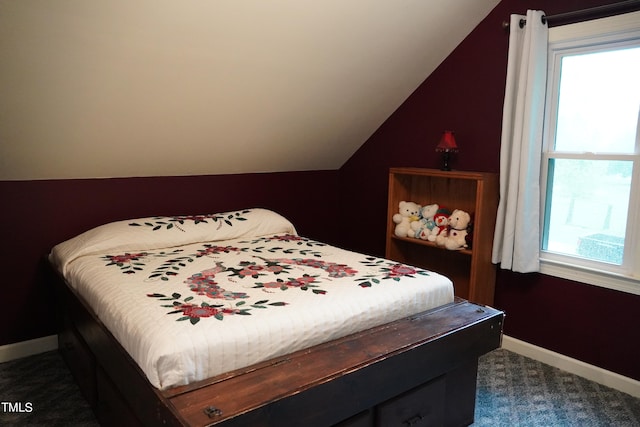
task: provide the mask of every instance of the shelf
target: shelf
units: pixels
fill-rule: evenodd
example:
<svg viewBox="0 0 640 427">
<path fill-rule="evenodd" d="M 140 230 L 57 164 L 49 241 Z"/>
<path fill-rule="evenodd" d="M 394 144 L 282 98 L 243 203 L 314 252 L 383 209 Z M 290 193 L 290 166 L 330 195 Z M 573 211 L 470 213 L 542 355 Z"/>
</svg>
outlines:
<svg viewBox="0 0 640 427">
<path fill-rule="evenodd" d="M 389 174 L 386 250 L 386 258 L 443 274 L 453 280 L 455 295 L 480 304 L 493 305 L 496 269 L 491 260 L 492 245 L 499 192 L 498 175 L 493 173 L 411 168 L 391 168 Z M 449 250 L 429 241 L 409 237 L 403 238 L 394 235 L 395 225 L 391 217 L 398 212 L 399 201 L 412 201 L 423 206 L 436 203 L 451 210 L 460 209 L 470 213 L 473 218 L 473 245 L 472 249 Z"/>
<path fill-rule="evenodd" d="M 399 237 L 395 235 L 392 235 L 391 238 L 396 240 L 403 241 L 413 244 L 425 246 L 434 248 L 434 249 L 452 252 L 472 256 L 472 249 L 466 249 L 450 250 L 437 245 L 436 243 L 431 241 L 406 237 L 408 238 Z"/>
</svg>

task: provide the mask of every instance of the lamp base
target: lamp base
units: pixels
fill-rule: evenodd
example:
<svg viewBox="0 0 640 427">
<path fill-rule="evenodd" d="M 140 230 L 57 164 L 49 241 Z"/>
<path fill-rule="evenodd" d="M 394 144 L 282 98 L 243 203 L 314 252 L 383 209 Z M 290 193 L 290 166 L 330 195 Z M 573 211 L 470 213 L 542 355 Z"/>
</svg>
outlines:
<svg viewBox="0 0 640 427">
<path fill-rule="evenodd" d="M 450 171 L 452 170 L 450 166 L 450 152 L 448 151 L 444 151 L 442 154 L 442 158 L 443 164 L 441 168 L 441 170 L 446 171 Z"/>
</svg>

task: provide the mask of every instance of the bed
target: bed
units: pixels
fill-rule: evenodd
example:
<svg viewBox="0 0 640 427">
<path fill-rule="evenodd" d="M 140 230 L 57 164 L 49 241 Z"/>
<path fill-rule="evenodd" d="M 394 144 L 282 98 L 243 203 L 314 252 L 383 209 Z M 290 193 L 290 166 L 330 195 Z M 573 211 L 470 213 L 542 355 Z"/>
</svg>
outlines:
<svg viewBox="0 0 640 427">
<path fill-rule="evenodd" d="M 291 222 L 273 211 L 255 208 L 217 214 L 134 219 L 105 224 L 55 246 L 49 256 L 60 294 L 60 350 L 102 425 L 392 425 L 403 422 L 418 425 L 465 425 L 473 422 L 477 358 L 500 345 L 503 313 L 456 298 L 452 281 L 440 274 L 372 256 L 356 253 L 300 236 Z"/>
</svg>

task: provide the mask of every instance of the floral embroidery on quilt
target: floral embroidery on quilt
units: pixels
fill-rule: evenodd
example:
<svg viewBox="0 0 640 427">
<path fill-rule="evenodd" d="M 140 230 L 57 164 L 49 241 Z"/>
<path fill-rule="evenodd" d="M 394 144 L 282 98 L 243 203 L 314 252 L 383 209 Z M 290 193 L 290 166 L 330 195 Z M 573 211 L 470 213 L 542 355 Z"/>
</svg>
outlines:
<svg viewBox="0 0 640 427">
<path fill-rule="evenodd" d="M 119 255 L 105 255 L 100 258 L 109 262 L 104 266 L 110 266 L 114 265 L 120 268 L 122 274 L 134 274 L 139 271 L 143 271 L 146 266 L 146 262 L 151 257 L 156 258 L 173 257 L 166 261 L 159 267 L 154 270 L 148 278 L 152 279 L 160 277 L 163 280 L 169 280 L 168 276 L 175 276 L 180 267 L 186 266 L 185 261 L 189 262 L 193 261 L 192 256 L 181 256 L 175 257 L 175 255 L 180 254 L 183 250 L 177 249 L 171 252 L 164 252 L 155 253 L 149 252 L 135 253 L 133 254 L 127 253 Z"/>
<path fill-rule="evenodd" d="M 180 268 L 184 267 L 189 263 L 193 262 L 195 256 L 191 255 L 184 255 L 170 258 L 170 259 L 164 262 L 158 267 L 152 271 L 152 272 L 147 278 L 151 280 L 158 278 L 164 281 L 168 281 L 171 276 L 177 276 Z M 178 250 L 173 253 L 167 254 L 164 252 L 153 256 L 164 256 L 175 255 L 180 251 Z"/>
<path fill-rule="evenodd" d="M 256 262 L 248 261 L 240 261 L 238 268 L 229 267 L 231 268 L 227 269 L 231 272 L 230 277 L 237 277 L 241 279 L 248 277 L 256 279 L 267 274 L 279 274 L 291 267 L 282 266 L 277 263 L 267 262 L 266 265 L 261 265 Z"/>
<path fill-rule="evenodd" d="M 134 274 L 138 271 L 142 271 L 145 263 L 141 262 L 142 259 L 148 255 L 145 251 L 140 253 L 127 253 L 119 255 L 107 255 L 100 257 L 105 260 L 109 262 L 105 265 L 107 266 L 115 265 L 121 269 L 122 273 L 127 274 Z"/>
<path fill-rule="evenodd" d="M 188 297 L 181 301 L 181 295 L 178 293 L 174 293 L 170 296 L 157 293 L 147 295 L 148 297 L 157 298 L 161 301 L 173 301 L 173 304 L 164 304 L 162 307 L 174 309 L 166 314 L 176 314 L 180 313 L 184 315 L 176 319 L 176 321 L 182 321 L 189 320 L 192 325 L 197 324 L 201 318 L 205 318 L 212 317 L 218 320 L 223 320 L 225 316 L 234 315 L 251 315 L 250 309 L 263 309 L 269 306 L 284 306 L 288 304 L 284 302 L 269 302 L 269 300 L 261 300 L 249 305 L 249 307 L 245 307 L 246 301 L 240 301 L 236 303 L 235 307 L 224 307 L 224 305 L 214 305 L 203 302 L 199 305 L 190 303 L 193 297 Z"/>
<path fill-rule="evenodd" d="M 270 302 L 266 299 L 251 303 L 252 294 L 238 289 L 225 289 L 225 282 L 231 287 L 234 282 L 246 289 L 259 289 L 268 294 L 296 289 L 324 296 L 328 291 L 321 285 L 342 278 L 352 278 L 353 282 L 363 288 L 371 287 L 385 280 L 398 281 L 405 277 L 413 278 L 419 275 L 429 275 L 428 271 L 376 257 L 365 257 L 359 261 L 368 270 L 361 272 L 348 264 L 322 260 L 323 253 L 315 250 L 316 246 L 325 246 L 318 242 L 287 234 L 260 238 L 251 241 L 239 242 L 239 246 L 221 245 L 206 243 L 190 254 L 185 254 L 182 249 L 164 252 L 144 252 L 102 256 L 109 266 L 117 266 L 125 275 L 144 271 L 148 262 L 153 258 L 165 258 L 161 264 L 152 270 L 146 279 L 167 281 L 179 275 L 181 270 L 198 259 L 210 258 L 213 266 L 192 274 L 181 282 L 193 293 L 183 299 L 180 293 L 154 293 L 146 295 L 166 303 L 160 306 L 173 309 L 166 314 L 181 314 L 177 321 L 189 320 L 193 326 L 205 317 L 220 320 L 229 315 L 251 315 L 251 310 L 288 305 L 284 302 Z M 226 264 L 222 254 L 246 254 L 246 258 L 241 258 L 230 265 Z M 265 257 L 264 253 L 282 254 L 286 257 Z M 281 247 L 277 242 L 288 242 L 289 246 Z M 196 302 L 195 298 L 209 300 Z M 296 257 L 285 256 L 293 254 L 300 255 Z M 314 275 L 310 269 L 318 270 Z M 297 247 L 290 247 L 294 241 Z M 221 303 L 213 304 L 216 299 Z M 223 275 L 226 279 L 220 280 Z"/>
<path fill-rule="evenodd" d="M 202 271 L 193 275 L 185 281 L 189 286 L 192 291 L 199 295 L 206 296 L 213 299 L 220 299 L 231 300 L 250 297 L 245 293 L 228 291 L 222 288 L 215 280 L 215 275 L 226 270 L 226 268 L 218 261 L 216 267 Z"/>
<path fill-rule="evenodd" d="M 252 245 L 255 245 L 259 243 L 284 242 L 289 243 L 295 242 L 299 246 L 305 246 L 309 248 L 320 247 L 326 246 L 326 244 L 302 237 L 289 234 L 279 235 L 259 238 L 251 241 L 245 241 L 239 243 L 248 243 Z M 298 253 L 305 256 L 312 255 L 316 257 L 321 257 L 323 253 L 309 249 L 297 248 L 285 248 L 277 246 L 276 247 L 254 246 L 250 249 L 254 252 L 259 253 L 266 251 L 270 253 L 276 253 L 281 252 L 285 254 L 289 254 Z"/>
<path fill-rule="evenodd" d="M 244 215 L 250 212 L 250 210 L 244 210 L 235 212 L 220 214 L 221 213 L 214 214 L 179 216 L 158 216 L 152 218 L 153 222 L 149 221 L 141 223 L 130 223 L 129 226 L 143 226 L 150 227 L 154 231 L 159 230 L 164 228 L 168 230 L 175 228 L 183 232 L 186 231 L 180 226 L 185 224 L 185 222 L 193 222 L 195 225 L 203 223 L 208 223 L 208 220 L 213 220 L 214 223 L 218 223 L 218 230 L 225 223 L 230 226 L 234 226 L 232 221 L 246 221 Z"/>
<path fill-rule="evenodd" d="M 247 261 L 240 262 L 238 268 L 231 267 L 227 269 L 230 272 L 229 277 L 236 277 L 240 279 L 250 278 L 257 279 L 263 276 L 272 275 L 278 275 L 286 272 L 290 272 L 292 266 L 285 263 L 292 260 L 273 260 L 257 257 L 264 261 L 264 264 L 258 264 L 257 262 Z M 257 282 L 253 288 L 277 288 L 285 290 L 291 287 L 295 287 L 304 290 L 317 287 L 315 284 L 311 284 L 316 276 L 312 276 L 305 274 L 301 277 L 295 278 L 288 278 L 287 280 L 279 279 L 268 282 Z M 324 294 L 324 290 L 314 289 L 313 292 Z M 294 264 L 290 261 L 289 264 Z"/>
<path fill-rule="evenodd" d="M 358 272 L 347 265 L 313 259 L 282 258 L 274 259 L 270 259 L 258 257 L 264 261 L 266 265 L 261 265 L 255 262 L 246 261 L 241 263 L 241 268 L 228 268 L 233 272 L 231 276 L 236 276 L 240 278 L 250 277 L 254 279 L 270 274 L 277 275 L 286 272 L 290 272 L 293 266 L 309 267 L 323 270 L 327 273 L 329 278 L 352 277 Z M 256 282 L 255 288 L 266 288 L 286 290 L 290 288 L 298 288 L 304 291 L 311 289 L 314 294 L 326 294 L 327 291 L 315 288 L 319 288 L 315 283 L 319 275 L 303 274 L 301 277 L 289 278 L 287 280 L 279 279 L 275 281 L 265 282 Z"/>
<path fill-rule="evenodd" d="M 297 288 L 304 291 L 311 289 L 313 294 L 326 294 L 326 291 L 319 289 L 313 289 L 318 287 L 314 283 L 318 276 L 316 275 L 303 274 L 301 277 L 293 278 L 288 278 L 287 280 L 279 279 L 269 282 L 256 282 L 256 286 L 253 288 L 258 288 L 271 289 L 278 289 L 285 291 L 291 288 Z"/>
<path fill-rule="evenodd" d="M 212 257 L 222 254 L 249 252 L 249 251 L 260 254 L 266 251 L 270 253 L 277 253 L 292 254 L 297 253 L 304 256 L 310 256 L 321 257 L 323 253 L 306 249 L 274 247 L 275 248 L 255 247 L 245 247 L 223 246 L 208 244 L 204 244 L 202 249 L 197 249 L 196 253 L 179 256 L 175 256 L 182 253 L 182 249 L 177 249 L 171 252 L 160 252 L 158 253 L 146 252 L 134 254 L 127 253 L 118 255 L 107 255 L 100 257 L 108 262 L 106 266 L 116 265 L 121 269 L 124 274 L 132 274 L 138 271 L 143 271 L 146 264 L 143 262 L 145 257 L 172 257 L 151 272 L 147 279 L 160 279 L 166 282 L 172 276 L 178 275 L 178 271 L 196 258 L 205 257 L 203 256 Z M 298 236 L 284 235 L 286 236 L 275 236 L 263 239 L 263 241 L 284 240 Z M 318 243 L 303 238 L 299 238 L 312 246 Z M 250 270 L 242 269 L 245 273 Z M 268 272 L 275 272 L 275 266 L 273 270 Z"/>
<path fill-rule="evenodd" d="M 416 274 L 425 276 L 429 276 L 429 272 L 425 270 L 416 268 L 387 260 L 373 257 L 367 257 L 365 261 L 360 261 L 365 265 L 369 267 L 378 267 L 382 275 L 381 279 L 379 274 L 371 274 L 355 279 L 361 287 L 370 287 L 374 284 L 378 284 L 381 280 L 390 279 L 398 281 L 403 277 L 408 277 L 413 278 Z"/>
<path fill-rule="evenodd" d="M 218 255 L 222 253 L 228 254 L 233 252 L 238 253 L 249 250 L 246 248 L 241 248 L 229 246 L 220 246 L 208 244 L 204 244 L 204 249 L 198 249 L 195 255 L 197 257 L 207 256 Z"/>
</svg>

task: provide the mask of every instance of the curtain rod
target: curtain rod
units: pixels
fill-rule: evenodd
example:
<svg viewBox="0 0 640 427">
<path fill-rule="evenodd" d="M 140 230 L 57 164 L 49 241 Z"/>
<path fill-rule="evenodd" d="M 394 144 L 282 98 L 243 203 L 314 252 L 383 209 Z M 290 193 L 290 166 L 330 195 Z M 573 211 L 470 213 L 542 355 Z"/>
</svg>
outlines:
<svg viewBox="0 0 640 427">
<path fill-rule="evenodd" d="M 628 0 L 620 2 L 579 10 L 553 15 L 542 16 L 542 23 L 548 23 L 549 27 L 593 19 L 602 18 L 609 16 L 640 10 L 640 0 Z M 520 19 L 519 25 L 522 29 L 526 24 L 526 19 Z M 508 29 L 510 24 L 508 21 L 503 21 L 502 25 L 504 29 Z"/>
</svg>

